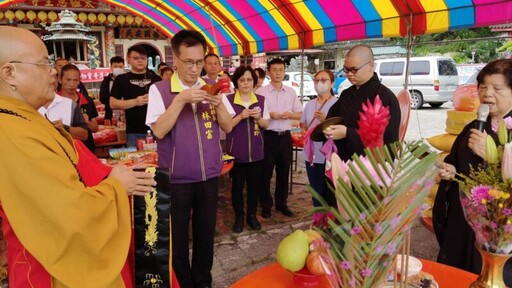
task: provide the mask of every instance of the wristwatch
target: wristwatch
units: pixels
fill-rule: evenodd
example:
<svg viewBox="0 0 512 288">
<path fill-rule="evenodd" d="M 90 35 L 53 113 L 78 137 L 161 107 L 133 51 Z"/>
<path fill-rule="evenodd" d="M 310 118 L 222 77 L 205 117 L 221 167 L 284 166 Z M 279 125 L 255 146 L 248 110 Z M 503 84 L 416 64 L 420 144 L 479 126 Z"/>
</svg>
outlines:
<svg viewBox="0 0 512 288">
<path fill-rule="evenodd" d="M 64 130 L 69 133 L 70 129 L 70 126 L 68 125 L 64 125 Z"/>
</svg>

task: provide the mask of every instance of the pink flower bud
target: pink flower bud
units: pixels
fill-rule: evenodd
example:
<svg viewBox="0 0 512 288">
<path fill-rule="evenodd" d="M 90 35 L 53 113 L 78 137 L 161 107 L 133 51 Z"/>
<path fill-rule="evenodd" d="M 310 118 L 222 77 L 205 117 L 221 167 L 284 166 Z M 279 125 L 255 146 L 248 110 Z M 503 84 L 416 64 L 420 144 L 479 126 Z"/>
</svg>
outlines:
<svg viewBox="0 0 512 288">
<path fill-rule="evenodd" d="M 502 162 L 502 176 L 504 180 L 509 179 L 507 178 L 512 178 L 512 143 L 506 143 L 504 147 Z"/>
</svg>

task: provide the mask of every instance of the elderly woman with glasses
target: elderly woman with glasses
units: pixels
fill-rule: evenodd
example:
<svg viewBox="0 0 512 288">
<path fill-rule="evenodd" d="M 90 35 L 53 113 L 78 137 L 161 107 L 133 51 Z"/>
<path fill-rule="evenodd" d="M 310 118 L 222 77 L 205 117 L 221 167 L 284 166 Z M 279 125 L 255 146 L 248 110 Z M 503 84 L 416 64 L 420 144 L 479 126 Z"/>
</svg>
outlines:
<svg viewBox="0 0 512 288">
<path fill-rule="evenodd" d="M 455 173 L 469 175 L 471 167 L 476 167 L 485 160 L 485 140 L 486 134 L 492 136 L 498 144 L 497 127 L 501 119 L 512 117 L 512 59 L 500 59 L 487 64 L 479 73 L 477 77 L 478 92 L 480 103 L 489 105 L 489 114 L 484 124 L 483 131 L 477 129 L 476 120 L 468 124 L 457 137 L 448 156 L 444 160 L 439 169 L 439 175 L 443 181 L 441 180 L 436 196 L 433 212 L 433 222 L 436 235 L 440 248 L 437 261 L 442 263 L 475 273 L 480 273 L 482 265 L 482 260 L 475 246 L 475 235 L 465 219 L 459 196 L 459 185 L 454 179 Z M 512 286 L 512 262 L 508 261 L 504 268 L 504 281 L 507 286 Z"/>
<path fill-rule="evenodd" d="M 302 130 L 304 134 L 309 135 L 308 130 L 312 129 L 325 120 L 330 107 L 337 101 L 332 90 L 334 83 L 334 74 L 329 70 L 320 70 L 315 74 L 314 81 L 314 86 L 318 96 L 314 99 L 308 102 L 305 107 L 300 120 Z M 325 172 L 325 159 L 323 155 L 320 151 L 322 144 L 321 142 L 306 143 L 302 153 L 306 163 L 306 169 L 310 186 L 327 201 L 331 205 L 335 205 L 333 194 L 329 192 L 324 174 Z M 313 204 L 315 207 L 320 206 L 320 202 L 313 198 Z M 311 141 L 308 137 L 305 142 Z"/>
</svg>

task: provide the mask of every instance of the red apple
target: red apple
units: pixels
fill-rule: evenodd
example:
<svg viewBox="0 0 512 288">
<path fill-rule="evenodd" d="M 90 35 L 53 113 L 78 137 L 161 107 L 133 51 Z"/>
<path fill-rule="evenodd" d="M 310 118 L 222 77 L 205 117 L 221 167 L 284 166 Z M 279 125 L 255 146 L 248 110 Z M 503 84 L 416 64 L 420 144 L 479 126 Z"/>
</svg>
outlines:
<svg viewBox="0 0 512 288">
<path fill-rule="evenodd" d="M 315 252 L 311 252 L 307 257 L 306 262 L 306 266 L 310 273 L 314 275 L 324 275 L 325 273 L 324 269 L 321 262 L 319 253 Z"/>
</svg>

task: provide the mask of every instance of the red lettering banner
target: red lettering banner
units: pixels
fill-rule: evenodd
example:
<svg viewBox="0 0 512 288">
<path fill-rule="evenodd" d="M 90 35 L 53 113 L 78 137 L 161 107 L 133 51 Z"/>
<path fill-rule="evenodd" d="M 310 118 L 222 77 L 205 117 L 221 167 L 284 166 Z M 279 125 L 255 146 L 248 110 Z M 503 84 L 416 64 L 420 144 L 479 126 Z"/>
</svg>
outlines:
<svg viewBox="0 0 512 288">
<path fill-rule="evenodd" d="M 80 69 L 81 75 L 81 80 L 83 83 L 96 82 L 101 82 L 105 76 L 106 77 L 110 72 L 111 74 L 111 69 L 109 68 L 97 68 L 95 69 Z"/>
</svg>

